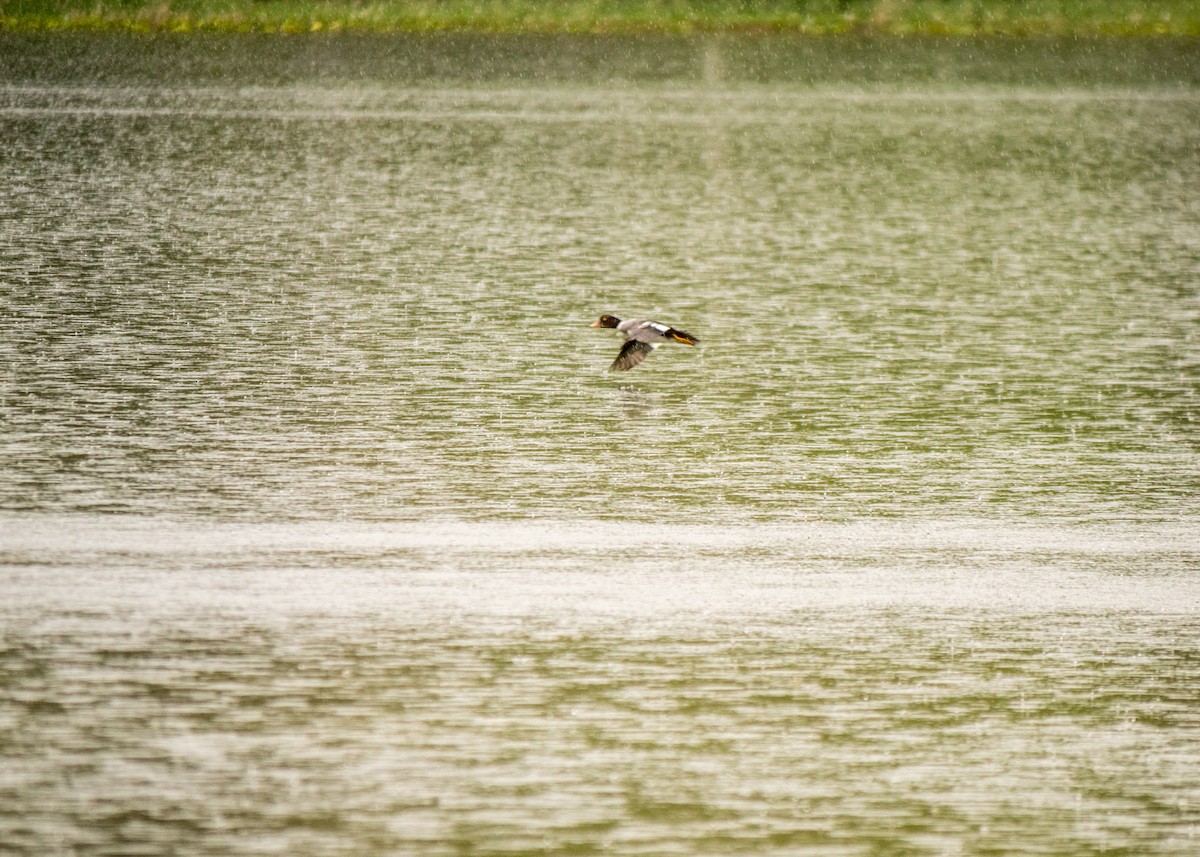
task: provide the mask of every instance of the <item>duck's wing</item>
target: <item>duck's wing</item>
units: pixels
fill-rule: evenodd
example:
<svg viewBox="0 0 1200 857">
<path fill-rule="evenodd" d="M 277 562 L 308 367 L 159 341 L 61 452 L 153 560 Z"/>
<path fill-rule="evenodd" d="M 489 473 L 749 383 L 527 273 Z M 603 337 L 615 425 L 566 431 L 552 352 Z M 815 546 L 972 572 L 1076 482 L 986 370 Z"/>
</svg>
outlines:
<svg viewBox="0 0 1200 857">
<path fill-rule="evenodd" d="M 610 367 L 610 371 L 621 371 L 630 369 L 636 366 L 646 358 L 654 349 L 655 345 L 650 343 L 631 338 L 624 343 L 616 359 Z"/>
<path fill-rule="evenodd" d="M 636 325 L 625 331 L 628 338 L 644 342 L 660 344 L 664 341 L 670 330 L 670 326 L 657 322 L 636 320 Z"/>
</svg>

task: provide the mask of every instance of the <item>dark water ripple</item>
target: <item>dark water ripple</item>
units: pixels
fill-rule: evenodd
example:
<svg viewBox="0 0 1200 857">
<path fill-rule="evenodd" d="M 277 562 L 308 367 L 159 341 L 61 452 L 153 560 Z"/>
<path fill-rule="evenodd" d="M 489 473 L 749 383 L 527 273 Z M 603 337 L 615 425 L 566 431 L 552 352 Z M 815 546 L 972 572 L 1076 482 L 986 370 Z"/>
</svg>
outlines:
<svg viewBox="0 0 1200 857">
<path fill-rule="evenodd" d="M 1190 745 L 1199 725 L 1193 701 L 1199 660 L 1193 641 L 1195 618 L 1116 621 L 1100 632 L 1093 617 L 1005 618 L 953 613 L 919 617 L 884 613 L 845 617 L 804 613 L 752 635 L 718 622 L 699 635 L 643 633 L 629 627 L 577 633 L 531 628 L 498 634 L 463 626 L 431 628 L 230 625 L 219 622 L 130 633 L 8 634 L 2 657 L 8 734 L 0 825 L 15 853 L 44 853 L 43 846 L 126 853 L 167 850 L 182 854 L 295 852 L 452 854 L 544 850 L 548 853 L 736 852 L 850 854 L 870 846 L 903 853 L 1018 851 L 1025 853 L 1186 853 L 1196 821 Z"/>
<path fill-rule="evenodd" d="M 1158 516 L 1194 509 L 1197 268 L 1193 116 L 1198 104 L 1188 93 L 759 90 L 699 92 L 556 90 L 443 91 L 371 89 L 121 90 L 31 88 L 7 91 L 11 159 L 4 312 L 10 324 L 3 444 L 18 470 L 0 498 L 6 507 L 251 515 L 392 517 L 431 508 L 473 514 L 693 515 L 745 516 L 946 513 Z M 663 355 L 646 371 L 618 379 L 599 374 L 614 345 L 585 324 L 600 309 L 667 314 L 703 331 L 703 352 Z M 612 500 L 629 473 L 660 472 L 663 478 Z"/>
</svg>

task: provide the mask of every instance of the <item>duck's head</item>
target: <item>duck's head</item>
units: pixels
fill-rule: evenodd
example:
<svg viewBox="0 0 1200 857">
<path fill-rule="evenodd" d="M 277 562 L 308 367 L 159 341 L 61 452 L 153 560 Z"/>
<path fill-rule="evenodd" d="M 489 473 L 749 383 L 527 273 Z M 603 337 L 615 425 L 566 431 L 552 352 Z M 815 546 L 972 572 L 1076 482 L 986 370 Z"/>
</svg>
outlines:
<svg viewBox="0 0 1200 857">
<path fill-rule="evenodd" d="M 591 326 L 593 328 L 615 328 L 619 325 L 620 321 L 617 317 L 606 314 L 599 317 Z"/>
</svg>

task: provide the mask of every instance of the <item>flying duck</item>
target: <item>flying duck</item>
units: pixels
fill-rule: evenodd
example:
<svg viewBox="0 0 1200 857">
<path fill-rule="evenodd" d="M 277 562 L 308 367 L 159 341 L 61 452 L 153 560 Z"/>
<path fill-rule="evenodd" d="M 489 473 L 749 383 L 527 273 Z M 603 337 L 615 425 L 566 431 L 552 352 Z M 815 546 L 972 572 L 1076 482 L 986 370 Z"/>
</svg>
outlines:
<svg viewBox="0 0 1200 857">
<path fill-rule="evenodd" d="M 610 367 L 610 371 L 628 370 L 638 365 L 656 348 L 665 343 L 674 341 L 691 346 L 696 345 L 699 341 L 697 337 L 659 322 L 637 319 L 622 321 L 614 316 L 605 314 L 592 324 L 591 328 L 613 328 L 623 333 L 626 339 L 617 357 Z"/>
</svg>

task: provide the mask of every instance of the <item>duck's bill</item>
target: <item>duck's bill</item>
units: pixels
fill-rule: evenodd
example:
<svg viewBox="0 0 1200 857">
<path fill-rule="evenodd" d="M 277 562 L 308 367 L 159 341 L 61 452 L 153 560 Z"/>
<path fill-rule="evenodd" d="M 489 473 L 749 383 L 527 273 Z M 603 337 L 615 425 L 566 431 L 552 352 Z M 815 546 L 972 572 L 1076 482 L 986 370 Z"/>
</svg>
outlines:
<svg viewBox="0 0 1200 857">
<path fill-rule="evenodd" d="M 597 328 L 601 327 L 601 323 L 598 319 L 589 326 L 592 328 Z"/>
</svg>

